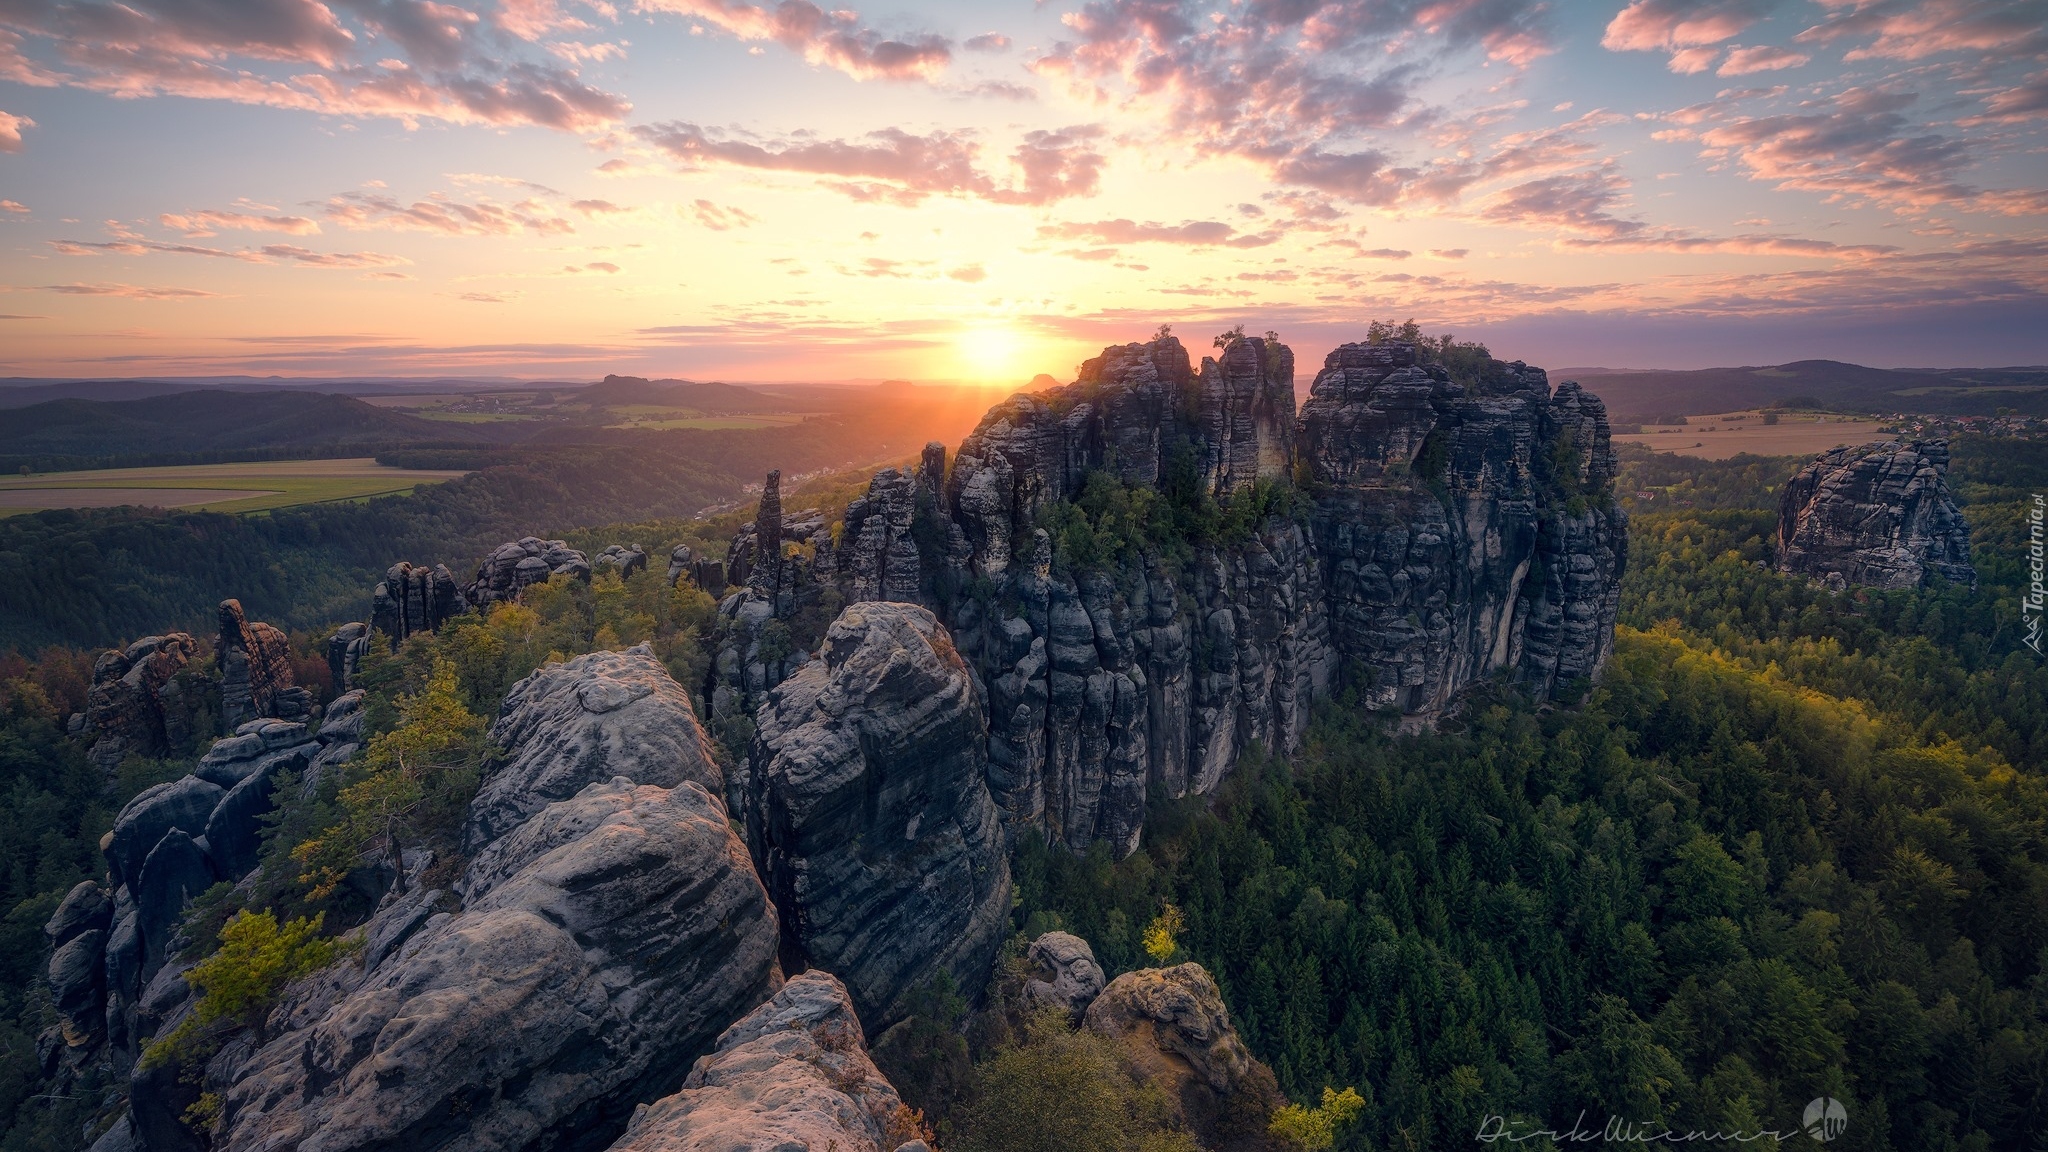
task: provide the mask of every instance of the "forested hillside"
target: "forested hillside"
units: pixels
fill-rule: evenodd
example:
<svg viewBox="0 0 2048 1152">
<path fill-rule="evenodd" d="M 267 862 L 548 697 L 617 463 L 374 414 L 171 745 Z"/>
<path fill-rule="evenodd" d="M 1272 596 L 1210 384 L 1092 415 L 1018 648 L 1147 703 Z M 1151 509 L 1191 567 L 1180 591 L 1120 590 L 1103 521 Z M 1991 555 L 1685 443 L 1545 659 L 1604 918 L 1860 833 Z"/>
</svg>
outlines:
<svg viewBox="0 0 2048 1152">
<path fill-rule="evenodd" d="M 1306 752 L 1293 767 L 1271 759 L 1238 773 L 1218 803 L 1157 810 L 1143 851 L 1123 862 L 1028 852 L 1018 869 L 1026 933 L 1062 925 L 1090 939 L 1111 971 L 1143 964 L 1143 931 L 1171 905 L 1186 921 L 1182 949 L 1216 973 L 1236 1018 L 1295 1100 L 1313 1100 L 1324 1086 L 1356 1087 L 1370 1102 L 1340 1148 L 1465 1147 L 1489 1115 L 1519 1132 L 1616 1115 L 1680 1129 L 1778 1128 L 1795 1137 L 1806 1101 L 1833 1095 L 1852 1116 L 1846 1148 L 2034 1148 L 2048 1127 L 2048 801 L 2039 773 L 2048 721 L 2048 670 L 2016 641 L 2020 497 L 2042 483 L 2048 458 L 2038 446 L 1964 442 L 1952 475 L 1974 531 L 1981 588 L 1828 594 L 1766 570 L 1779 484 L 1797 461 L 1625 459 L 1624 489 L 1658 494 L 1636 505 L 1618 656 L 1581 708 L 1535 709 L 1507 694 L 1475 701 L 1455 731 L 1397 740 L 1374 718 L 1342 705 L 1322 710 Z"/>
</svg>

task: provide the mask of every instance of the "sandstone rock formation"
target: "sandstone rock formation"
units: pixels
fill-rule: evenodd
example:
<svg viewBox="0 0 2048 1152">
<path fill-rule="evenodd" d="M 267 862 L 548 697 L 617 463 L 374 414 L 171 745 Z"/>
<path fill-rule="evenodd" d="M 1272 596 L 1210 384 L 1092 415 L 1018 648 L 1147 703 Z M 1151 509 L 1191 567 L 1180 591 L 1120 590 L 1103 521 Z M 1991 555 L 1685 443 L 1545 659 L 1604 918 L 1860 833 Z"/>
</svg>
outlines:
<svg viewBox="0 0 2048 1152">
<path fill-rule="evenodd" d="M 1272 1071 L 1255 1058 L 1234 1028 L 1214 980 L 1200 964 L 1185 963 L 1171 968 L 1138 970 L 1118 977 L 1087 1007 L 1083 1028 L 1115 1040 L 1128 1056 L 1141 1079 L 1159 1087 L 1179 1106 L 1181 1119 L 1210 1147 L 1251 1148 L 1263 1146 L 1267 1119 L 1283 1101 Z"/>
<path fill-rule="evenodd" d="M 1614 466 L 1604 405 L 1571 382 L 1552 390 L 1542 370 L 1494 361 L 1462 384 L 1408 343 L 1345 345 L 1329 355 L 1296 419 L 1292 354 L 1275 340 L 1238 339 L 1197 368 L 1169 334 L 1088 360 L 1074 385 L 1007 400 L 990 411 L 947 468 L 943 446 L 931 445 L 915 471 L 885 470 L 848 509 L 840 533 L 785 521 L 776 475 L 728 554 L 728 575 L 745 586 L 720 604 L 724 635 L 707 693 L 718 720 L 749 714 L 809 659 L 790 626 L 840 602 L 913 600 L 934 610 L 984 692 L 990 789 L 1007 822 L 1078 850 L 1104 839 L 1122 853 L 1135 849 L 1149 797 L 1211 791 L 1250 744 L 1291 754 L 1306 728 L 1310 705 L 1349 674 L 1369 701 L 1418 725 L 1434 723 L 1476 682 L 1503 673 L 1540 698 L 1598 670 L 1610 653 L 1625 551 L 1625 516 L 1612 502 Z M 1080 494 L 1095 473 L 1151 490 L 1199 520 L 1200 506 L 1266 509 L 1173 549 L 1138 548 L 1091 564 L 1060 554 L 1039 521 Z M 782 557 L 783 540 L 803 539 L 812 558 Z"/>
<path fill-rule="evenodd" d="M 637 545 L 625 545 L 615 544 L 606 547 L 592 560 L 592 564 L 612 567 L 622 579 L 647 568 L 647 557 L 645 551 Z"/>
<path fill-rule="evenodd" d="M 505 755 L 489 769 L 472 805 L 464 843 L 472 853 L 518 826 L 551 803 L 574 796 L 587 785 L 621 776 L 639 783 L 671 786 L 692 780 L 723 797 L 726 785 L 687 694 L 669 675 L 645 644 L 620 652 L 596 652 L 539 669 L 510 690 L 489 736 Z"/>
<path fill-rule="evenodd" d="M 543 541 L 533 536 L 496 547 L 482 562 L 472 583 L 462 590 L 463 597 L 471 606 L 482 606 L 493 602 L 516 599 L 521 589 L 534 583 L 543 583 L 552 575 L 566 575 L 588 581 L 592 570 L 586 555 L 558 540 Z"/>
<path fill-rule="evenodd" d="M 442 622 L 468 611 L 470 606 L 451 571 L 443 564 L 430 568 L 401 561 L 390 568 L 373 593 L 370 628 L 386 637 L 393 646 L 416 633 L 437 631 Z"/>
<path fill-rule="evenodd" d="M 970 671 L 931 612 L 913 605 L 873 602 L 847 608 L 831 626 L 819 656 L 777 687 L 762 710 L 744 779 L 735 782 L 735 799 L 756 861 L 783 918 L 786 966 L 823 967 L 843 978 L 865 1020 L 878 1031 L 903 1015 L 905 999 L 944 970 L 959 988 L 978 989 L 1000 943 L 1010 906 L 1010 876 L 999 816 L 985 784 L 986 730 Z"/>
<path fill-rule="evenodd" d="M 1047 932 L 1030 943 L 1026 957 L 1034 972 L 1023 988 L 1024 1001 L 1031 1009 L 1059 1008 L 1077 1025 L 1086 1011 L 1104 989 L 1105 976 L 1086 940 L 1064 932 Z"/>
<path fill-rule="evenodd" d="M 724 1031 L 714 1052 L 699 1059 L 679 1093 L 639 1109 L 612 1152 L 767 1152 L 784 1149 L 835 1149 L 839 1152 L 893 1152 L 909 1139 L 900 1120 L 901 1098 L 867 1056 L 861 1026 L 845 987 L 831 974 L 814 969 L 791 979 L 774 997 Z"/>
<path fill-rule="evenodd" d="M 686 575 L 698 588 L 715 597 L 722 596 L 726 590 L 726 575 L 724 562 L 705 558 L 699 558 L 689 546 L 679 544 L 672 550 L 666 573 L 667 583 L 673 587 Z"/>
<path fill-rule="evenodd" d="M 1786 484 L 1781 496 L 1777 566 L 1780 572 L 1807 575 L 1838 588 L 1855 585 L 1885 588 L 1921 587 L 1938 574 L 1950 583 L 1976 586 L 1967 525 L 1946 484 L 1949 456 L 1945 439 L 1910 443 L 1884 442 L 1833 449 L 1810 462 Z"/>
<path fill-rule="evenodd" d="M 337 690 L 346 690 L 354 687 L 354 679 L 367 652 L 370 632 L 369 625 L 363 622 L 349 622 L 339 626 L 329 638 L 327 656 L 331 679 Z"/>
<path fill-rule="evenodd" d="M 281 631 L 264 622 L 248 622 L 239 600 L 227 599 L 219 606 L 219 630 L 215 645 L 216 668 L 221 680 L 222 731 L 232 733 L 249 720 L 265 717 L 299 720 L 308 719 L 314 702 L 308 689 L 296 686 L 290 663 L 290 641 Z"/>
<path fill-rule="evenodd" d="M 612 1143 L 637 1105 L 671 1093 L 725 1024 L 769 996 L 780 983 L 775 914 L 715 796 L 693 780 L 665 789 L 618 777 L 545 808 L 477 856 L 463 876 L 459 911 L 438 911 L 431 900 L 395 900 L 378 915 L 418 924 L 365 969 L 344 961 L 305 983 L 270 1016 L 273 1038 L 259 1049 L 215 1057 L 206 1079 L 223 1100 L 217 1148 L 233 1152 L 301 1146 L 328 1149 L 599 1149 Z"/>
<path fill-rule="evenodd" d="M 107 650 L 95 663 L 82 722 L 85 733 L 92 743 L 87 756 L 98 766 L 111 773 L 125 756 L 162 757 L 190 741 L 191 702 L 182 699 L 185 690 L 175 677 L 199 656 L 198 645 L 188 633 L 171 633 L 140 639 L 123 650 Z"/>
</svg>

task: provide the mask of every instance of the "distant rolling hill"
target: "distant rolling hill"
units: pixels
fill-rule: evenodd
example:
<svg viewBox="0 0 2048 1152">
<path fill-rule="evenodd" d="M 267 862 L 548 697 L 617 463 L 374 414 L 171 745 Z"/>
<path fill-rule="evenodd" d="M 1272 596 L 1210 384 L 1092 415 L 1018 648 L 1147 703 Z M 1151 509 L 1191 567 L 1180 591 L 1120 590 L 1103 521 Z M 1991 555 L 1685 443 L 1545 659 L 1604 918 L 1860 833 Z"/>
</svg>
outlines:
<svg viewBox="0 0 2048 1152">
<path fill-rule="evenodd" d="M 769 396 L 749 387 L 716 382 L 698 382 L 672 379 L 654 380 L 639 377 L 608 375 L 604 380 L 581 389 L 574 397 L 594 407 L 645 405 L 690 409 L 707 414 L 737 414 L 786 411 L 789 404 L 781 398 Z"/>
<path fill-rule="evenodd" d="M 0 457 L 95 457 L 285 450 L 369 448 L 406 444 L 493 443 L 504 436 L 489 426 L 427 421 L 344 396 L 285 391 L 251 392 L 204 390 L 131 400 L 101 401 L 76 399 L 54 400 L 8 411 L 0 422 Z"/>
<path fill-rule="evenodd" d="M 1827 360 L 1806 360 L 1776 366 L 1721 368 L 1684 371 L 1583 369 L 1552 373 L 1554 380 L 1577 378 L 1605 401 L 1612 416 L 1619 422 L 1645 422 L 1664 415 L 1693 415 L 1759 407 L 1787 400 L 1807 401 L 1838 410 L 1883 413 L 1900 411 L 1957 415 L 1993 415 L 2002 407 L 2030 414 L 2048 413 L 2048 368 L 2026 367 L 1983 369 L 1891 370 Z"/>
</svg>

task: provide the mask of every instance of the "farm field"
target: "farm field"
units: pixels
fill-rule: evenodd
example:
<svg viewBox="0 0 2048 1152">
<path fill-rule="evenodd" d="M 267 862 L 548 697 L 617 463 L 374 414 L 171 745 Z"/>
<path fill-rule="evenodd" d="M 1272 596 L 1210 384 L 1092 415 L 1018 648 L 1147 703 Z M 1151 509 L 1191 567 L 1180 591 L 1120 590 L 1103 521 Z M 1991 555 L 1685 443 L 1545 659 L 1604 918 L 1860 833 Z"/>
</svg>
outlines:
<svg viewBox="0 0 2048 1152">
<path fill-rule="evenodd" d="M 1613 436 L 1614 441 L 1641 444 L 1653 450 L 1712 460 L 1727 459 L 1745 452 L 1760 455 L 1811 455 L 1841 445 L 1887 438 L 1879 421 L 1809 413 L 1780 413 L 1778 424 L 1764 425 L 1760 410 L 1690 417 L 1686 425 L 1645 425 L 1640 433 Z"/>
<path fill-rule="evenodd" d="M 52 508 L 109 507 L 126 504 L 170 508 L 199 508 L 227 512 L 259 512 L 311 503 L 407 493 L 417 486 L 464 476 L 461 470 L 413 470 L 385 467 L 369 457 L 319 460 L 247 462 L 226 464 L 60 472 L 0 477 L 0 516 Z"/>
</svg>

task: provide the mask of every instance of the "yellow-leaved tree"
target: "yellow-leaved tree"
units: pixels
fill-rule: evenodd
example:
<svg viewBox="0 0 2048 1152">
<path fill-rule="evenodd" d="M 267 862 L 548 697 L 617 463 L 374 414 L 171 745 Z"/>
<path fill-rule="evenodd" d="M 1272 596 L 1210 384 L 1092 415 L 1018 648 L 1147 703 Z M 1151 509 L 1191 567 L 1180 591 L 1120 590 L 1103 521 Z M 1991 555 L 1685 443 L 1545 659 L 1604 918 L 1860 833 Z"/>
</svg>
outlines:
<svg viewBox="0 0 2048 1152">
<path fill-rule="evenodd" d="M 292 858 L 302 868 L 300 882 L 308 886 L 311 900 L 328 898 L 367 853 L 378 850 L 397 866 L 408 843 L 454 835 L 488 751 L 484 720 L 465 706 L 453 662 L 437 657 L 429 680 L 420 692 L 398 698 L 399 723 L 371 739 L 361 756 L 349 765 L 339 796 L 343 819 L 293 849 Z M 398 866 L 398 885 L 404 885 L 403 868 Z"/>
<path fill-rule="evenodd" d="M 1275 1111 L 1269 1129 L 1271 1133 L 1310 1152 L 1321 1152 L 1333 1146 L 1339 1129 L 1355 1118 L 1364 1108 L 1365 1101 L 1356 1090 L 1347 1087 L 1340 1092 L 1326 1086 L 1323 1091 L 1320 1106 L 1313 1109 L 1291 1103 Z"/>
<path fill-rule="evenodd" d="M 1185 928 L 1185 917 L 1178 906 L 1166 901 L 1161 912 L 1144 930 L 1142 942 L 1144 950 L 1156 964 L 1165 965 L 1171 962 L 1179 952 L 1178 937 Z"/>
</svg>

